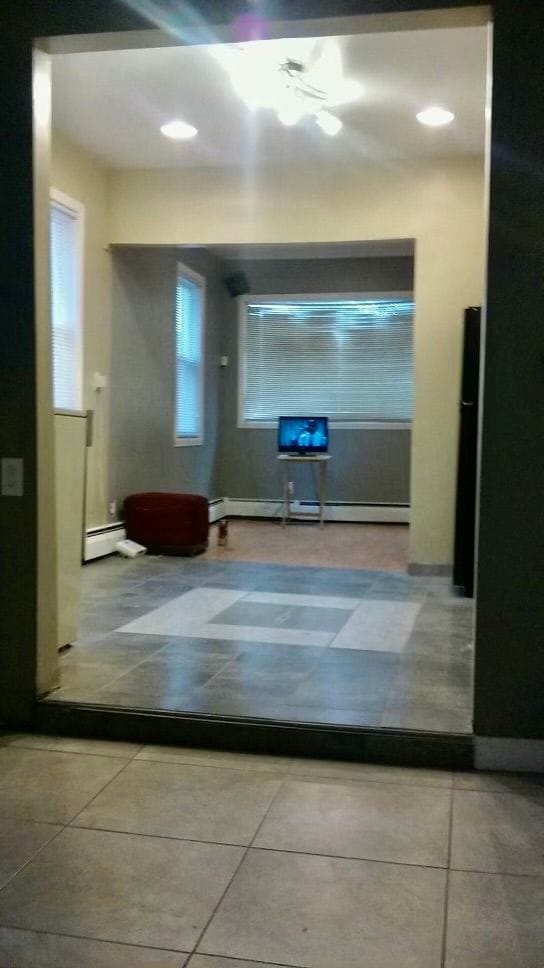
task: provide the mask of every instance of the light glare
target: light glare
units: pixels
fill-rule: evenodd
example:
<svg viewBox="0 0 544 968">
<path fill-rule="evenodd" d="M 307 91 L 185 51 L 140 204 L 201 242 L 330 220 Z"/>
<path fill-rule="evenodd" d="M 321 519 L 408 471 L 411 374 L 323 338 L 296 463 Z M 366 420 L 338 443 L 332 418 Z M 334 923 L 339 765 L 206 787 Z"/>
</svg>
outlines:
<svg viewBox="0 0 544 968">
<path fill-rule="evenodd" d="M 437 106 L 431 106 L 421 111 L 416 115 L 417 119 L 421 124 L 432 127 L 440 127 L 451 123 L 454 119 L 455 115 L 450 111 Z"/>
<path fill-rule="evenodd" d="M 342 128 L 342 122 L 340 119 L 326 111 L 321 110 L 316 116 L 316 122 L 324 133 L 331 137 L 336 136 Z"/>
<path fill-rule="evenodd" d="M 160 130 L 163 135 L 174 140 L 185 140 L 193 138 L 197 134 L 197 130 L 195 127 L 180 120 L 174 120 L 161 126 Z"/>
</svg>

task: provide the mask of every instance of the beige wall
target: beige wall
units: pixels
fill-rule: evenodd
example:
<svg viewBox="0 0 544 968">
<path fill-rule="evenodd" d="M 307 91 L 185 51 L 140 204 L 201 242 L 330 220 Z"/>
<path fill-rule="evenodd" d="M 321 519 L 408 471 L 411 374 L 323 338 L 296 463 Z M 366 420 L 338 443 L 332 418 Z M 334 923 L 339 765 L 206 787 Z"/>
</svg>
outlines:
<svg viewBox="0 0 544 968">
<path fill-rule="evenodd" d="M 37 492 L 38 517 L 36 687 L 39 696 L 49 691 L 58 684 L 58 665 L 57 642 L 58 626 L 55 486 L 55 440 L 52 401 L 52 365 L 50 332 L 49 225 L 50 117 L 50 59 L 44 52 L 36 49 L 33 55 L 33 107 L 34 243 L 35 251 L 34 270 L 35 288 L 36 374 Z"/>
<path fill-rule="evenodd" d="M 375 239 L 412 238 L 416 240 L 415 292 L 416 296 L 415 391 L 411 483 L 412 519 L 410 561 L 427 564 L 449 564 L 452 556 L 462 317 L 465 306 L 482 303 L 484 270 L 484 160 L 477 158 L 379 167 L 259 169 L 249 174 L 237 170 L 119 171 L 111 173 L 111 242 L 133 244 L 195 244 L 341 241 Z"/>
<path fill-rule="evenodd" d="M 51 185 L 85 205 L 84 276 L 83 322 L 84 330 L 84 389 L 83 407 L 94 411 L 94 431 L 93 444 L 88 453 L 86 519 L 87 527 L 104 524 L 109 518 L 108 511 L 109 395 L 109 387 L 95 392 L 93 385 L 93 374 L 98 371 L 109 378 L 111 343 L 111 257 L 106 248 L 109 240 L 108 185 L 107 172 L 92 156 L 77 147 L 56 130 L 52 138 Z"/>
</svg>

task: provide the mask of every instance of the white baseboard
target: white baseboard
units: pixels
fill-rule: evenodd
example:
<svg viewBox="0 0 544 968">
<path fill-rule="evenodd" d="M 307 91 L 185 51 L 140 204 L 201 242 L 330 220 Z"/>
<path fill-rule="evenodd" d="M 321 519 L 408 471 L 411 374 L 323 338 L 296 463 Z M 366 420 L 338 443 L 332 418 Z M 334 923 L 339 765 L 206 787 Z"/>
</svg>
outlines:
<svg viewBox="0 0 544 968">
<path fill-rule="evenodd" d="M 225 499 L 223 498 L 212 500 L 209 504 L 209 522 L 210 524 L 215 522 L 226 516 L 225 503 Z"/>
<path fill-rule="evenodd" d="M 336 503 L 330 503 L 325 505 L 325 520 L 333 522 L 401 523 L 409 523 L 410 517 L 410 508 L 406 506 Z M 252 499 L 227 498 L 223 499 L 225 515 L 230 516 L 272 518 L 281 518 L 283 505 L 281 500 L 276 501 Z M 297 507 L 301 512 L 316 512 L 318 508 L 317 502 L 306 501 L 292 503 L 292 517 L 296 518 Z"/>
<path fill-rule="evenodd" d="M 474 736 L 474 764 L 476 769 L 483 770 L 504 770 L 508 771 L 544 773 L 544 740 L 534 739 L 522 739 L 494 737 L 482 737 Z"/>
<path fill-rule="evenodd" d="M 394 523 L 409 523 L 410 508 L 406 506 L 350 504 L 338 504 L 330 503 L 325 507 L 325 521 L 341 522 Z M 209 505 L 209 522 L 213 523 L 226 516 L 269 518 L 282 518 L 282 501 L 229 498 L 225 497 L 211 501 Z M 124 539 L 126 535 L 123 522 L 115 522 L 91 529 L 86 532 L 84 561 L 89 561 L 114 553 L 117 542 Z M 317 512 L 318 506 L 316 502 L 292 502 L 292 517 L 296 518 L 297 507 L 302 512 Z"/>
<path fill-rule="evenodd" d="M 87 562 L 113 553 L 118 542 L 126 537 L 125 528 L 121 522 L 116 522 L 111 525 L 106 525 L 101 528 L 95 528 L 87 531 L 85 542 L 85 547 L 84 560 Z"/>
</svg>

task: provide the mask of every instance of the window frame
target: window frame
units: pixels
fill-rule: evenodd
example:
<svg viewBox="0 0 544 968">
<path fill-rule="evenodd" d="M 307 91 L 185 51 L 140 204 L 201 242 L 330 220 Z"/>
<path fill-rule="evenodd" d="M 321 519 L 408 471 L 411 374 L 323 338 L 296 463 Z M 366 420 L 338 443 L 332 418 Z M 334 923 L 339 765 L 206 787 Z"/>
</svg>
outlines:
<svg viewBox="0 0 544 968">
<path fill-rule="evenodd" d="M 75 406 L 69 409 L 56 407 L 55 402 L 53 342 L 52 283 L 51 247 L 49 242 L 49 281 L 50 297 L 49 301 L 51 346 L 51 393 L 54 412 L 61 411 L 65 413 L 83 412 L 84 406 L 84 253 L 85 231 L 85 204 L 52 186 L 49 195 L 49 220 L 51 216 L 51 208 L 54 206 L 68 213 L 75 221 L 75 228 L 76 250 L 75 256 L 77 277 L 75 288 L 76 300 L 76 311 L 74 345 L 75 367 Z"/>
<path fill-rule="evenodd" d="M 253 293 L 238 297 L 239 304 L 238 311 L 238 404 L 237 425 L 238 429 L 252 430 L 277 429 L 277 420 L 263 421 L 249 421 L 244 416 L 244 405 L 247 369 L 246 347 L 247 325 L 247 307 L 255 301 L 262 300 L 282 302 L 283 301 L 315 302 L 332 299 L 345 300 L 359 299 L 363 300 L 386 299 L 409 299 L 415 303 L 413 291 L 400 290 L 389 292 L 365 292 L 289 293 Z M 413 416 L 411 420 L 401 421 L 329 420 L 329 427 L 333 429 L 354 430 L 411 430 L 413 422 Z"/>
<path fill-rule="evenodd" d="M 205 396 L 205 368 L 206 346 L 206 278 L 183 263 L 178 261 L 176 268 L 176 282 L 174 302 L 173 337 L 174 341 L 174 417 L 173 440 L 174 447 L 200 446 L 204 444 Z M 177 406 L 178 362 L 176 331 L 177 292 L 179 280 L 184 277 L 199 286 L 201 298 L 200 307 L 200 344 L 199 387 L 198 397 L 199 405 L 199 433 L 195 436 L 178 436 L 176 424 Z"/>
</svg>

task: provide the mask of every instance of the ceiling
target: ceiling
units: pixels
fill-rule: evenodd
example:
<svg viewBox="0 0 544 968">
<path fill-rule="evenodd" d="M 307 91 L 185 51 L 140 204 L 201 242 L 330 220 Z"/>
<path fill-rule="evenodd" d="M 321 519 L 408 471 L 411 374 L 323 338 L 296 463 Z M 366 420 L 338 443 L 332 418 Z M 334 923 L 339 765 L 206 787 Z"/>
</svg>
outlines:
<svg viewBox="0 0 544 968">
<path fill-rule="evenodd" d="M 324 243 L 238 244 L 224 244 L 205 247 L 221 259 L 232 261 L 259 260 L 328 259 L 402 257 L 414 257 L 414 240 L 385 240 L 383 241 L 371 241 Z"/>
<path fill-rule="evenodd" d="M 293 127 L 284 127 L 271 109 L 249 110 L 236 93 L 221 63 L 210 46 L 176 47 L 61 55 L 53 55 L 53 125 L 112 168 L 160 168 L 208 166 L 303 165 L 309 162 L 353 163 L 359 161 L 394 163 L 410 159 L 483 154 L 485 142 L 486 53 L 487 32 L 485 27 L 473 27 L 348 36 L 339 38 L 344 75 L 362 83 L 361 99 L 334 110 L 345 125 L 335 138 L 326 137 L 309 118 Z M 446 128 L 426 129 L 415 121 L 416 112 L 431 104 L 438 104 L 455 112 L 455 121 Z M 173 142 L 160 134 L 160 125 L 178 117 L 198 128 L 198 135 L 190 141 Z"/>
</svg>

